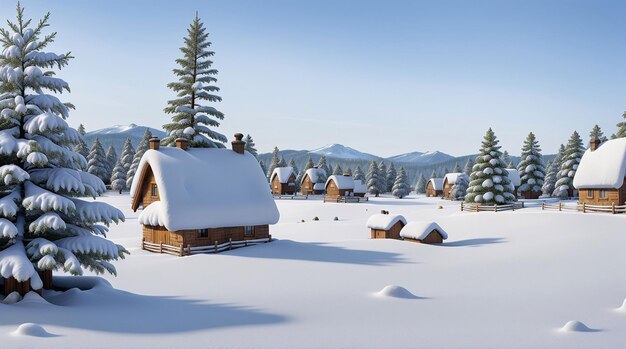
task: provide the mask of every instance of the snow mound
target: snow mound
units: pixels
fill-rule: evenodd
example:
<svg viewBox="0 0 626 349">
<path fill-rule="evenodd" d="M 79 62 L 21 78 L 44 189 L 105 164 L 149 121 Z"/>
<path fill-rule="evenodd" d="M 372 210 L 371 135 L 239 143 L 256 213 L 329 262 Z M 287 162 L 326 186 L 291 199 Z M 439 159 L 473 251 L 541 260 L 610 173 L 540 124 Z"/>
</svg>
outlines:
<svg viewBox="0 0 626 349">
<path fill-rule="evenodd" d="M 41 325 L 33 323 L 25 323 L 18 326 L 18 328 L 11 334 L 18 336 L 44 337 L 54 336 L 45 330 Z"/>
<path fill-rule="evenodd" d="M 412 299 L 416 299 L 420 298 L 413 294 L 405 288 L 400 286 L 391 285 L 386 286 L 380 291 L 375 294 L 377 296 L 387 298 L 393 298 Z"/>
<path fill-rule="evenodd" d="M 2 301 L 3 304 L 14 304 L 20 301 L 22 298 L 20 294 L 18 292 L 14 291 L 5 297 Z"/>
<path fill-rule="evenodd" d="M 32 291 L 30 291 L 25 295 L 20 303 L 21 304 L 49 304 L 48 302 L 37 293 Z"/>
<path fill-rule="evenodd" d="M 561 329 L 562 331 L 567 332 L 593 332 L 598 331 L 588 327 L 588 326 L 581 322 L 572 320 L 572 321 L 567 322 Z"/>
<path fill-rule="evenodd" d="M 617 311 L 626 313 L 626 298 L 625 298 L 621 307 L 617 308 Z"/>
</svg>

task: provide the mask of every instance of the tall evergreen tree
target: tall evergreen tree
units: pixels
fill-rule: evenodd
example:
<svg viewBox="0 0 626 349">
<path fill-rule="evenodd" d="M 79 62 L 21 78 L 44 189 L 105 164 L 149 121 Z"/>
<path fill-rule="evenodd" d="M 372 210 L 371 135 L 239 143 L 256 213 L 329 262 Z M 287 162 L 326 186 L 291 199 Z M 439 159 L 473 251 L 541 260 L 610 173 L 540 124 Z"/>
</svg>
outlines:
<svg viewBox="0 0 626 349">
<path fill-rule="evenodd" d="M 390 164 L 387 170 L 386 175 L 386 181 L 387 183 L 386 192 L 392 192 L 398 176 L 397 172 L 392 161 Z M 406 172 L 405 174 L 405 181 L 406 179 Z"/>
<path fill-rule="evenodd" d="M 341 164 L 337 163 L 334 168 L 333 171 L 332 175 L 339 175 L 339 176 L 343 175 L 343 170 L 340 165 Z"/>
<path fill-rule="evenodd" d="M 491 205 L 498 204 L 505 204 L 513 202 L 516 200 L 506 168 L 506 164 L 502 159 L 502 154 L 498 145 L 499 141 L 491 128 L 489 128 L 482 142 L 482 146 L 479 155 L 476 159 L 476 164 L 470 177 L 470 181 L 465 198 L 465 201 L 469 203 L 478 203 Z"/>
<path fill-rule="evenodd" d="M 74 145 L 74 150 L 75 152 L 80 154 L 86 159 L 89 154 L 89 150 L 86 144 L 82 138 L 81 136 L 81 140 L 80 138 L 75 146 Z"/>
<path fill-rule="evenodd" d="M 420 174 L 417 181 L 415 186 L 415 190 L 416 194 L 424 194 L 426 191 L 427 180 L 426 179 L 423 174 L 424 173 L 420 173 Z"/>
<path fill-rule="evenodd" d="M 472 169 L 474 165 L 474 161 L 470 158 L 469 157 L 464 167 L 463 172 L 468 176 L 470 176 L 472 171 Z"/>
<path fill-rule="evenodd" d="M 135 175 L 142 157 L 143 157 L 144 153 L 148 150 L 150 145 L 149 142 L 150 138 L 152 138 L 152 134 L 149 128 L 146 129 L 133 155 L 132 161 L 127 171 L 126 175 L 126 179 L 127 183 L 126 184 L 127 188 L 131 187 L 133 179 Z"/>
<path fill-rule="evenodd" d="M 112 172 L 111 183 L 111 188 L 116 191 L 122 192 L 123 190 L 127 189 L 126 180 L 126 172 L 120 158 L 119 158 Z"/>
<path fill-rule="evenodd" d="M 626 111 L 622 114 L 622 118 L 625 119 L 625 121 L 624 121 L 617 123 L 618 130 L 613 136 L 612 134 L 612 138 L 622 138 L 626 137 L 626 115 Z"/>
<path fill-rule="evenodd" d="M 222 101 L 220 97 L 214 93 L 219 92 L 219 88 L 214 85 L 218 71 L 211 67 L 213 63 L 210 58 L 215 54 L 209 48 L 211 43 L 208 39 L 208 34 L 197 13 L 188 30 L 188 36 L 184 39 L 185 45 L 181 47 L 182 57 L 176 60 L 179 67 L 172 70 L 179 80 L 168 84 L 168 88 L 177 93 L 177 98 L 168 101 L 168 106 L 163 110 L 168 114 L 173 114 L 172 122 L 163 126 L 169 135 L 162 140 L 163 145 L 173 145 L 176 138 L 187 138 L 190 147 L 224 147 L 223 143 L 227 141 L 226 137 L 212 129 L 220 126 L 219 120 L 223 120 L 224 114 L 213 107 L 203 104 L 206 102 L 213 103 Z"/>
<path fill-rule="evenodd" d="M 530 192 L 541 193 L 544 182 L 545 174 L 545 169 L 543 165 L 542 158 L 541 149 L 537 140 L 534 134 L 530 132 L 523 144 L 520 161 L 518 165 L 518 169 L 521 180 L 521 184 L 519 188 L 520 192 Z"/>
<path fill-rule="evenodd" d="M 364 184 L 365 182 L 365 176 L 360 166 L 358 164 L 355 169 L 353 174 L 353 178 L 356 180 L 361 180 Z"/>
<path fill-rule="evenodd" d="M 296 179 L 295 183 L 296 187 L 296 191 L 299 191 L 300 189 L 300 183 L 302 179 L 303 173 L 299 171 L 299 170 L 295 162 L 294 158 L 291 158 L 287 166 L 292 168 L 294 172 L 295 175 L 296 173 Z"/>
<path fill-rule="evenodd" d="M 381 161 L 379 165 L 378 180 L 379 180 L 378 187 L 379 191 L 381 194 L 386 193 L 388 188 L 386 175 L 387 173 L 387 167 L 383 161 Z"/>
<path fill-rule="evenodd" d="M 573 184 L 573 180 L 579 163 L 585 150 L 583 143 L 578 133 L 574 131 L 566 146 L 559 172 L 557 174 L 557 180 L 555 186 L 554 197 L 567 198 L 573 195 L 574 188 Z"/>
<path fill-rule="evenodd" d="M 307 158 L 303 172 L 305 172 L 309 169 L 314 167 L 315 166 L 310 155 Z"/>
<path fill-rule="evenodd" d="M 122 153 L 120 156 L 121 163 L 127 173 L 132 163 L 135 152 L 135 150 L 133 146 L 132 145 L 130 138 L 127 138 L 124 143 L 122 151 Z"/>
<path fill-rule="evenodd" d="M 279 167 L 280 162 L 279 151 L 278 147 L 274 147 L 274 148 L 269 166 L 266 173 L 266 177 L 269 179 L 272 175 L 275 169 L 275 168 Z"/>
<path fill-rule="evenodd" d="M 259 165 L 261 168 L 262 172 L 266 174 L 267 173 L 267 169 L 264 162 L 261 160 L 259 160 Z"/>
<path fill-rule="evenodd" d="M 106 154 L 107 164 L 107 174 L 110 180 L 110 178 L 112 174 L 113 169 L 115 166 L 117 162 L 118 158 L 115 148 L 111 145 L 110 145 L 107 150 Z M 105 183 L 110 183 L 109 181 L 105 181 Z"/>
<path fill-rule="evenodd" d="M 457 161 L 452 171 L 454 173 L 458 173 L 462 172 L 462 170 L 460 166 Z"/>
<path fill-rule="evenodd" d="M 77 130 L 80 135 L 83 136 L 86 134 L 85 128 L 83 124 L 81 124 L 83 123 L 79 124 L 79 126 Z"/>
<path fill-rule="evenodd" d="M 453 186 L 450 190 L 450 196 L 456 200 L 464 199 L 465 196 L 469 185 L 468 178 L 468 177 L 462 175 L 458 175 L 456 180 Z"/>
<path fill-rule="evenodd" d="M 556 181 L 556 169 L 554 165 L 554 161 L 550 160 L 547 165 L 546 170 L 546 174 L 543 186 L 542 187 L 542 192 L 544 196 L 551 196 L 554 190 L 554 188 Z"/>
<path fill-rule="evenodd" d="M 590 132 L 590 138 L 596 138 L 600 140 L 601 142 L 602 143 L 608 140 L 599 126 L 596 123 Z"/>
<path fill-rule="evenodd" d="M 286 167 L 287 165 L 287 164 L 283 156 L 281 156 L 279 161 L 278 163 L 278 167 Z"/>
<path fill-rule="evenodd" d="M 344 173 L 350 176 L 352 176 L 352 169 L 349 167 L 347 167 L 344 171 Z"/>
<path fill-rule="evenodd" d="M 61 54 L 45 51 L 56 39 L 56 33 L 43 34 L 48 26 L 49 12 L 35 26 L 30 19 L 24 18 L 24 10 L 18 2 L 17 11 L 17 22 L 8 21 L 8 28 L 0 28 L 0 116 L 0 133 L 2 137 L 0 165 L 1 199 L 3 208 L 0 212 L 0 269 L 4 278 L 14 277 L 19 283 L 29 281 L 31 289 L 41 289 L 44 285 L 40 274 L 55 270 L 79 276 L 86 269 L 99 273 L 108 272 L 115 274 L 115 267 L 109 262 L 121 258 L 128 252 L 123 247 L 103 238 L 109 224 L 125 219 L 122 212 L 108 204 L 82 199 L 78 197 L 101 195 L 106 190 L 103 182 L 97 177 L 80 170 L 86 166 L 85 159 L 72 150 L 81 138 L 80 134 L 66 123 L 73 105 L 59 100 L 60 93 L 70 91 L 69 84 L 57 75 L 73 58 L 69 52 Z"/>
<path fill-rule="evenodd" d="M 256 148 L 255 147 L 255 143 L 251 136 L 248 133 L 245 138 L 243 140 L 245 143 L 245 150 L 247 151 L 255 157 L 255 158 L 258 157 L 258 153 Z"/>
<path fill-rule="evenodd" d="M 507 167 L 512 163 L 512 160 L 507 150 L 504 150 L 502 154 L 501 158 Z"/>
<path fill-rule="evenodd" d="M 410 194 L 410 188 L 407 177 L 405 172 L 404 167 L 401 166 L 397 174 L 391 191 L 393 196 L 400 199 Z M 389 167 L 393 166 L 393 162 L 391 166 Z"/>
<path fill-rule="evenodd" d="M 438 178 L 437 174 L 435 169 L 434 168 L 431 174 L 430 179 L 434 178 Z"/>
<path fill-rule="evenodd" d="M 108 166 L 105 152 L 98 138 L 97 137 L 90 150 L 87 160 L 87 172 L 100 178 L 103 182 L 107 182 L 110 178 L 108 172 Z"/>
<path fill-rule="evenodd" d="M 366 175 L 366 182 L 368 193 L 374 195 L 378 197 L 380 193 L 379 184 L 380 186 L 379 173 L 379 169 L 377 163 L 373 160 L 370 164 L 368 171 Z"/>
<path fill-rule="evenodd" d="M 326 161 L 326 157 L 323 155 L 322 155 L 319 160 L 317 166 L 319 168 L 324 170 L 327 176 L 331 174 L 330 168 L 328 166 Z"/>
</svg>

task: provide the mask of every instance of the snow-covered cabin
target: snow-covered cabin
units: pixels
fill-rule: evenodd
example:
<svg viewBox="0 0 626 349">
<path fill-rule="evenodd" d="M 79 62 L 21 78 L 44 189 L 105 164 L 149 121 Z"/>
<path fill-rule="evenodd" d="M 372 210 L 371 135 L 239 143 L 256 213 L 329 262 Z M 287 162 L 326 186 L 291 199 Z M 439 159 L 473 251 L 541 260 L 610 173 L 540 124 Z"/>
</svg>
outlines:
<svg viewBox="0 0 626 349">
<path fill-rule="evenodd" d="M 371 231 L 371 239 L 400 239 L 400 232 L 407 222 L 404 216 L 396 214 L 388 214 L 385 210 L 379 214 L 374 215 L 369 218 L 366 224 Z"/>
<path fill-rule="evenodd" d="M 579 203 L 611 206 L 612 204 L 619 205 L 624 205 L 626 202 L 626 187 L 624 179 L 626 176 L 626 138 L 619 138 L 606 141 L 600 144 L 598 139 L 592 138 L 589 149 L 583 155 L 579 164 L 573 180 L 573 185 L 578 191 Z"/>
<path fill-rule="evenodd" d="M 448 238 L 448 235 L 436 222 L 415 221 L 414 222 L 410 222 L 404 226 L 400 232 L 400 236 L 405 240 L 420 243 L 432 244 L 433 243 L 441 243 Z"/>
<path fill-rule="evenodd" d="M 518 190 L 521 184 L 521 180 L 520 175 L 518 170 L 516 169 L 507 168 L 506 170 L 508 173 L 508 178 L 510 179 L 512 188 L 514 195 L 518 196 L 517 195 Z"/>
<path fill-rule="evenodd" d="M 300 186 L 302 195 L 304 195 L 317 194 L 315 195 L 323 194 L 325 185 L 323 179 L 326 178 L 326 174 L 325 170 L 321 168 L 314 167 L 307 170 L 302 178 Z M 318 181 L 322 180 L 322 182 Z"/>
<path fill-rule="evenodd" d="M 154 138 L 150 140 L 150 149 L 146 151 L 141 160 L 131 187 L 132 211 L 143 208 L 139 216 L 139 223 L 143 225 L 143 237 L 145 242 L 160 244 L 187 250 L 194 247 L 211 246 L 231 241 L 258 240 L 266 239 L 270 242 L 269 225 L 278 222 L 279 213 L 271 194 L 267 189 L 267 181 L 256 159 L 249 153 L 244 151 L 245 143 L 241 140 L 242 134 L 235 134 L 236 140 L 232 142 L 232 150 L 225 148 L 188 148 L 185 140 L 177 140 L 176 147 L 159 147 L 159 140 Z"/>
<path fill-rule="evenodd" d="M 354 188 L 353 193 L 354 191 L 354 196 L 360 197 L 364 197 L 367 192 L 367 185 L 360 180 L 356 180 L 355 178 L 354 183 Z"/>
<path fill-rule="evenodd" d="M 460 176 L 468 179 L 468 183 L 469 183 L 469 179 L 465 173 L 461 172 L 459 173 L 449 173 L 444 176 L 444 178 L 442 186 L 442 194 L 444 198 L 449 199 L 454 199 L 450 194 L 452 188 L 455 184 L 457 180 Z"/>
<path fill-rule="evenodd" d="M 426 188 L 426 195 L 427 197 L 431 197 L 442 196 L 443 194 L 443 183 L 444 179 L 442 178 L 431 178 L 428 182 Z"/>
<path fill-rule="evenodd" d="M 353 196 L 354 188 L 354 182 L 353 177 L 346 173 L 341 176 L 337 175 L 333 175 L 328 178 L 325 185 L 325 189 L 327 197 Z"/>
<path fill-rule="evenodd" d="M 270 178 L 271 188 L 272 194 L 279 195 L 293 195 L 296 191 L 296 187 L 295 183 L 296 179 L 296 175 L 292 167 L 278 167 L 274 169 L 274 170 Z"/>
</svg>

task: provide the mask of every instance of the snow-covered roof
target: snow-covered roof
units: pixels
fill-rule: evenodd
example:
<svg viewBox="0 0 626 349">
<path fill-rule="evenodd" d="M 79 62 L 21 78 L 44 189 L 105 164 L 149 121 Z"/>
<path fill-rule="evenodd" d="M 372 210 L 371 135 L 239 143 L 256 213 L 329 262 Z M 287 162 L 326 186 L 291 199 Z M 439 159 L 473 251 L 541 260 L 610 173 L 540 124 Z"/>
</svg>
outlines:
<svg viewBox="0 0 626 349">
<path fill-rule="evenodd" d="M 334 175 L 332 175 L 327 179 L 325 187 L 326 187 L 331 180 L 334 181 L 337 186 L 338 189 L 343 190 L 353 190 L 355 185 L 354 186 L 354 181 L 352 176 Z"/>
<path fill-rule="evenodd" d="M 440 234 L 444 240 L 448 238 L 448 234 L 435 222 L 421 221 L 413 221 L 405 225 L 400 232 L 400 236 L 403 237 L 418 240 L 422 240 L 426 238 L 433 230 L 437 230 Z"/>
<path fill-rule="evenodd" d="M 603 142 L 601 146 L 594 151 L 588 149 L 583 155 L 576 171 L 573 181 L 574 187 L 578 189 L 583 188 L 611 188 L 616 189 L 622 187 L 626 173 L 626 138 L 619 138 Z"/>
<path fill-rule="evenodd" d="M 428 183 L 432 183 L 434 190 L 443 190 L 443 183 L 444 179 L 442 178 L 431 178 Z"/>
<path fill-rule="evenodd" d="M 373 229 L 384 230 L 388 230 L 392 228 L 397 222 L 401 222 L 406 226 L 407 222 L 403 215 L 395 214 L 375 214 L 369 218 L 366 224 L 368 228 Z"/>
<path fill-rule="evenodd" d="M 367 193 L 367 185 L 360 180 L 356 180 L 355 178 L 354 183 L 354 192 L 357 193 Z"/>
<path fill-rule="evenodd" d="M 293 175 L 295 176 L 295 174 L 292 167 L 279 167 L 275 168 L 270 178 L 273 180 L 275 175 L 277 175 L 280 183 L 286 183 L 288 182 L 290 177 Z"/>
<path fill-rule="evenodd" d="M 320 168 L 311 168 L 305 171 L 305 175 L 303 175 L 302 179 L 303 181 L 307 174 L 309 178 L 310 178 L 313 183 L 316 183 L 321 174 L 324 178 L 326 175 L 326 173 L 324 169 Z"/>
<path fill-rule="evenodd" d="M 325 188 L 325 184 L 323 183 L 314 183 L 313 188 L 315 190 L 324 190 Z"/>
<path fill-rule="evenodd" d="M 521 184 L 521 180 L 519 172 L 517 169 L 506 169 L 506 170 L 508 173 L 508 178 L 510 179 L 511 183 L 514 187 L 519 187 Z"/>
<path fill-rule="evenodd" d="M 461 172 L 457 173 L 450 173 L 446 174 L 444 178 L 444 182 L 446 182 L 450 184 L 455 184 L 459 176 L 467 177 L 467 175 L 465 173 Z"/>
<path fill-rule="evenodd" d="M 193 229 L 274 224 L 279 220 L 279 212 L 267 185 L 267 181 L 255 157 L 247 152 L 240 154 L 232 150 L 223 148 L 192 148 L 186 151 L 175 147 L 162 147 L 158 150 L 147 150 L 140 161 L 137 173 L 142 174 L 149 165 L 155 177 L 159 192 L 160 202 L 149 204 L 139 216 L 139 223 L 152 225 L 157 222 L 171 231 Z M 136 175 L 131 186 L 131 196 L 139 195 L 141 175 Z"/>
</svg>

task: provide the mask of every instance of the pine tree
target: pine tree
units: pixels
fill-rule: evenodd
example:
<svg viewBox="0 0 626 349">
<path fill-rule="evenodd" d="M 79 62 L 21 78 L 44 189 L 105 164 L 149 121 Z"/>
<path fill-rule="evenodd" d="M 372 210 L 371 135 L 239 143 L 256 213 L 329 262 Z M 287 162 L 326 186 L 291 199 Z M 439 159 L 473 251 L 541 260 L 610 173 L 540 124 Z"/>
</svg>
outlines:
<svg viewBox="0 0 626 349">
<path fill-rule="evenodd" d="M 127 188 L 131 187 L 133 179 L 135 175 L 142 157 L 143 157 L 144 153 L 149 149 L 150 144 L 149 143 L 151 137 L 152 139 L 152 134 L 149 128 L 146 129 L 133 155 L 132 161 L 127 171 L 126 176 L 127 183 L 126 184 Z"/>
<path fill-rule="evenodd" d="M 333 171 L 333 175 L 339 175 L 339 176 L 343 175 L 343 170 L 339 164 L 340 163 L 337 163 L 334 168 Z"/>
<path fill-rule="evenodd" d="M 107 162 L 106 155 L 102 146 L 98 138 L 97 137 L 90 150 L 87 160 L 87 172 L 98 177 L 104 182 L 110 179 L 108 172 L 108 167 Z"/>
<path fill-rule="evenodd" d="M 250 135 L 249 134 L 243 139 L 245 143 L 245 150 L 247 151 L 255 157 L 255 158 L 258 157 L 258 153 L 256 147 L 255 149 L 255 145 L 254 141 Z"/>
<path fill-rule="evenodd" d="M 305 166 L 303 170 L 303 172 L 305 172 L 309 169 L 313 168 L 315 166 L 310 155 L 309 155 L 306 161 Z"/>
<path fill-rule="evenodd" d="M 112 172 L 111 183 L 111 187 L 112 189 L 120 192 L 127 189 L 126 180 L 126 172 L 120 158 L 119 158 Z"/>
<path fill-rule="evenodd" d="M 391 190 L 392 194 L 395 197 L 400 199 L 410 194 L 410 189 L 404 167 L 400 167 L 399 171 L 398 171 Z"/>
<path fill-rule="evenodd" d="M 426 191 L 427 180 L 426 179 L 423 174 L 424 173 L 420 173 L 419 177 L 416 183 L 415 188 L 416 194 L 424 194 Z"/>
<path fill-rule="evenodd" d="M 293 171 L 295 175 L 296 173 L 296 179 L 295 183 L 296 187 L 296 191 L 299 191 L 300 189 L 300 183 L 302 179 L 303 173 L 299 171 L 294 159 L 292 158 L 291 158 L 287 166 L 292 168 Z"/>
<path fill-rule="evenodd" d="M 469 186 L 464 200 L 469 203 L 478 203 L 491 205 L 500 204 L 506 204 L 516 201 L 516 196 L 512 193 L 513 189 L 500 150 L 499 141 L 490 127 L 484 137 L 479 155 L 476 159 L 476 163 L 471 174 Z"/>
<path fill-rule="evenodd" d="M 0 116 L 0 133 L 2 137 L 0 168 L 2 188 L 0 195 L 3 208 L 0 212 L 0 267 L 3 277 L 13 277 L 19 282 L 29 281 L 32 289 L 41 289 L 44 285 L 39 273 L 55 270 L 79 276 L 86 269 L 99 273 L 108 272 L 115 274 L 115 267 L 109 262 L 123 257 L 127 250 L 103 237 L 108 225 L 124 219 L 122 212 L 104 203 L 81 199 L 79 197 L 100 195 L 107 189 L 99 178 L 81 170 L 86 166 L 85 159 L 72 149 L 82 139 L 80 134 L 65 122 L 73 105 L 59 100 L 60 93 L 70 91 L 69 84 L 57 75 L 73 58 L 70 53 L 58 54 L 45 50 L 56 40 L 56 33 L 42 34 L 48 26 L 49 12 L 33 27 L 31 19 L 25 19 L 23 9 L 18 2 L 16 24 L 8 20 L 8 28 L 0 28 Z"/>
<path fill-rule="evenodd" d="M 278 147 L 274 147 L 274 148 L 269 166 L 266 173 L 266 177 L 269 179 L 272 175 L 275 169 L 275 168 L 280 167 L 279 164 L 280 162 L 279 151 Z"/>
<path fill-rule="evenodd" d="M 80 124 L 79 125 L 79 126 L 77 130 L 78 132 L 81 136 L 85 136 L 86 133 L 84 125 L 82 123 Z"/>
<path fill-rule="evenodd" d="M 458 173 L 462 172 L 462 170 L 460 166 L 457 161 L 452 171 L 454 173 Z"/>
<path fill-rule="evenodd" d="M 612 138 L 622 138 L 626 137 L 626 120 L 621 122 L 620 122 L 617 124 L 618 130 L 613 136 L 612 134 Z M 626 119 L 626 111 L 622 114 L 622 118 Z"/>
<path fill-rule="evenodd" d="M 281 156 L 279 161 L 278 163 L 278 167 L 286 167 L 287 165 L 286 161 L 285 161 L 284 157 Z"/>
<path fill-rule="evenodd" d="M 350 176 L 352 176 L 352 169 L 349 167 L 347 167 L 344 172 L 346 174 Z"/>
<path fill-rule="evenodd" d="M 436 178 L 440 178 L 437 175 L 436 171 L 434 168 L 431 174 L 430 179 Z"/>
<path fill-rule="evenodd" d="M 327 164 L 326 159 L 324 155 L 322 155 L 319 160 L 317 166 L 319 168 L 324 170 L 327 175 L 328 175 L 331 173 L 330 169 Z"/>
<path fill-rule="evenodd" d="M 578 133 L 575 130 L 570 138 L 564 152 L 560 169 L 557 173 L 557 179 L 553 196 L 561 198 L 567 198 L 572 196 L 574 188 L 573 185 L 573 180 L 579 163 L 585 150 L 583 143 Z"/>
<path fill-rule="evenodd" d="M 468 176 L 470 176 L 472 171 L 472 169 L 474 165 L 474 161 L 470 158 L 469 157 L 464 167 L 463 172 Z"/>
<path fill-rule="evenodd" d="M 74 148 L 74 152 L 81 154 L 85 159 L 86 159 L 89 153 L 89 150 L 86 144 L 82 138 L 82 136 L 78 141 Z"/>
<path fill-rule="evenodd" d="M 394 186 L 397 179 L 397 172 L 395 169 L 393 162 L 391 162 L 387 170 L 386 175 L 386 181 L 387 183 L 386 192 L 392 192 Z M 405 175 L 406 177 L 406 172 Z"/>
<path fill-rule="evenodd" d="M 600 127 L 596 124 L 592 129 L 589 136 L 591 137 L 589 138 L 595 138 L 599 139 L 601 143 L 602 143 L 608 140 L 607 138 L 602 131 Z"/>
<path fill-rule="evenodd" d="M 365 182 L 365 176 L 360 166 L 358 164 L 355 169 L 353 174 L 353 178 L 356 180 L 361 180 L 364 184 Z"/>
<path fill-rule="evenodd" d="M 378 185 L 378 189 L 381 194 L 386 193 L 388 188 L 386 175 L 387 173 L 387 168 L 384 162 L 382 160 L 379 165 L 378 179 L 379 181 Z"/>
<path fill-rule="evenodd" d="M 368 193 L 374 195 L 378 197 L 380 193 L 379 187 L 380 181 L 378 177 L 379 175 L 379 169 L 377 165 L 376 161 L 373 160 L 370 164 L 370 166 L 366 175 L 367 187 Z"/>
<path fill-rule="evenodd" d="M 122 154 L 120 155 L 121 163 L 127 173 L 132 163 L 135 152 L 135 150 L 132 145 L 130 138 L 127 138 L 123 146 Z"/>
<path fill-rule="evenodd" d="M 173 145 L 176 138 L 185 138 L 190 141 L 189 147 L 224 147 L 223 143 L 227 141 L 226 137 L 212 129 L 220 126 L 219 120 L 223 120 L 224 114 L 211 106 L 203 105 L 204 102 L 216 103 L 221 101 L 221 97 L 215 94 L 220 90 L 215 84 L 218 71 L 210 67 L 214 63 L 210 59 L 215 53 L 209 49 L 211 43 L 208 39 L 208 34 L 197 13 L 188 30 L 188 36 L 184 39 L 185 45 L 179 49 L 184 57 L 175 60 L 179 67 L 173 70 L 174 74 L 179 77 L 179 81 L 170 83 L 166 86 L 177 93 L 177 98 L 169 101 L 167 107 L 163 110 L 168 114 L 173 114 L 172 122 L 163 126 L 169 135 L 162 140 L 162 145 Z"/>
<path fill-rule="evenodd" d="M 263 161 L 261 160 L 259 160 L 259 166 L 260 166 L 263 173 L 267 173 L 267 169 Z"/>
<path fill-rule="evenodd" d="M 110 145 L 107 150 L 106 155 L 107 163 L 106 161 L 107 167 L 107 171 L 108 179 L 110 179 L 112 175 L 113 168 L 114 168 L 116 164 L 118 159 L 117 154 L 114 147 Z M 104 182 L 106 183 L 110 183 L 108 180 Z"/>
<path fill-rule="evenodd" d="M 538 142 L 534 134 L 531 131 L 524 142 L 522 149 L 520 161 L 517 168 L 519 172 L 521 180 L 519 191 L 524 192 L 528 192 L 541 193 L 544 182 L 545 174 L 545 169 L 543 165 L 541 150 Z"/>
<path fill-rule="evenodd" d="M 554 165 L 554 161 L 550 160 L 547 165 L 546 168 L 546 174 L 543 186 L 542 187 L 542 192 L 544 196 L 551 196 L 554 190 L 554 188 L 556 181 L 556 169 Z"/>
<path fill-rule="evenodd" d="M 450 192 L 451 197 L 455 199 L 456 200 L 460 200 L 464 198 L 466 194 L 469 184 L 467 176 L 459 175 L 456 180 L 455 183 L 451 189 Z"/>
<path fill-rule="evenodd" d="M 505 151 L 503 152 L 501 158 L 507 167 L 508 169 L 509 164 L 513 163 L 512 162 L 512 160 L 507 150 L 503 150 Z"/>
</svg>

